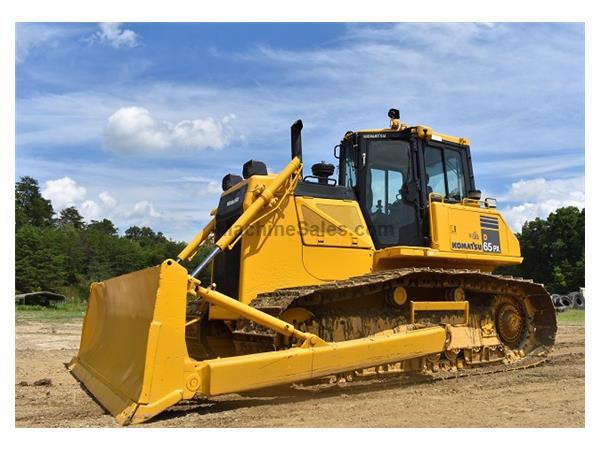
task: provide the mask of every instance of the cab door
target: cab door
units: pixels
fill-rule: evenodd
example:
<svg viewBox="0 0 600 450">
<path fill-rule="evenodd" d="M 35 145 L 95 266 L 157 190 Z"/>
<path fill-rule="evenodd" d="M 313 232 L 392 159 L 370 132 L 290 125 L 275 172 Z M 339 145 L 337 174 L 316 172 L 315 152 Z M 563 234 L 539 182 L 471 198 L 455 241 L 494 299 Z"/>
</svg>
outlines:
<svg viewBox="0 0 600 450">
<path fill-rule="evenodd" d="M 384 248 L 394 246 L 423 246 L 422 215 L 420 209 L 419 181 L 417 159 L 417 149 L 413 141 L 397 133 L 377 133 L 361 135 L 359 162 L 359 195 L 362 210 L 377 248 Z"/>
</svg>

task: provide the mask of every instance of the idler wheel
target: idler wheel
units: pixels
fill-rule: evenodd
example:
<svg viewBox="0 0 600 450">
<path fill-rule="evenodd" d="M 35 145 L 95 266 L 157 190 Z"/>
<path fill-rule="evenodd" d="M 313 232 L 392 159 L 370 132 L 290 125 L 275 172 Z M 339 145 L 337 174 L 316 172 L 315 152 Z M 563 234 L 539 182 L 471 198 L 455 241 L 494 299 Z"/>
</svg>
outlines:
<svg viewBox="0 0 600 450">
<path fill-rule="evenodd" d="M 505 344 L 512 349 L 519 348 L 523 343 L 526 337 L 527 331 L 527 318 L 525 312 L 522 307 L 509 300 L 502 300 L 499 304 L 496 310 L 496 327 L 500 340 Z"/>
</svg>

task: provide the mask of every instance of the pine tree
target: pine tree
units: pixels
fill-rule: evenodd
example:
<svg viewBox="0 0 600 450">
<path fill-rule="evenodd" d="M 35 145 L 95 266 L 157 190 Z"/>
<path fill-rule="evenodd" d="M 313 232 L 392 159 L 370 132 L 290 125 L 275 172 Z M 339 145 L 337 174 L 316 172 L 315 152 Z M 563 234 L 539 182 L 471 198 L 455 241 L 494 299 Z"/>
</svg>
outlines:
<svg viewBox="0 0 600 450">
<path fill-rule="evenodd" d="M 66 227 L 70 226 L 78 230 L 84 229 L 85 225 L 83 218 L 79 213 L 75 207 L 68 207 L 60 211 L 59 216 L 57 222 L 60 227 Z"/>
<path fill-rule="evenodd" d="M 54 213 L 50 201 L 42 197 L 39 188 L 37 180 L 27 176 L 21 178 L 15 185 L 15 201 L 16 229 L 26 224 L 42 227 L 52 225 L 54 221 L 53 219 Z"/>
</svg>

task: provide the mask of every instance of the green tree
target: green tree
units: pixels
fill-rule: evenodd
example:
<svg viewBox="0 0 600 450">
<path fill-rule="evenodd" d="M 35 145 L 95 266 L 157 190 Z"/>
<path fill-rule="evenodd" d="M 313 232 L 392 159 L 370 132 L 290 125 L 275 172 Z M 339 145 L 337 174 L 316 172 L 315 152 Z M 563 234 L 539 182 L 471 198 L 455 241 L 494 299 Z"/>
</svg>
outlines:
<svg viewBox="0 0 600 450">
<path fill-rule="evenodd" d="M 66 257 L 63 251 L 63 242 L 64 237 L 61 230 L 50 227 L 37 227 L 30 225 L 24 225 L 16 231 L 15 242 L 16 249 L 15 256 L 15 287 L 17 292 L 25 292 L 41 290 L 57 290 L 68 283 L 65 268 Z"/>
<path fill-rule="evenodd" d="M 60 211 L 59 217 L 57 221 L 58 225 L 62 227 L 66 227 L 70 226 L 78 230 L 84 229 L 85 225 L 83 218 L 79 213 L 75 207 L 68 207 Z"/>
<path fill-rule="evenodd" d="M 146 226 L 143 227 L 133 226 L 128 228 L 125 232 L 125 237 L 132 240 L 139 242 L 143 246 L 151 245 L 155 244 L 159 242 L 164 242 L 167 240 L 161 232 L 156 233 L 150 228 Z"/>
<path fill-rule="evenodd" d="M 84 261 L 85 273 L 89 281 L 98 281 L 140 269 L 146 267 L 146 259 L 141 247 L 138 243 L 125 238 L 107 234 L 101 229 L 92 229 L 85 232 L 85 252 Z"/>
<path fill-rule="evenodd" d="M 37 181 L 30 177 L 23 177 L 15 186 L 17 219 L 15 264 L 16 268 L 15 285 L 17 292 L 44 290 L 68 292 L 79 291 L 85 295 L 91 281 L 99 281 L 161 263 L 168 258 L 175 258 L 186 244 L 174 241 L 148 227 L 133 226 L 127 229 L 124 236 L 119 236 L 116 226 L 108 218 L 86 224 L 75 207 L 62 209 L 57 220 L 53 220 L 53 211 L 49 202 L 40 195 Z M 193 261 L 186 265 L 190 269 L 196 266 L 209 249 L 202 247 Z M 206 269 L 198 276 L 205 284 L 210 278 L 210 271 Z"/>
<path fill-rule="evenodd" d="M 160 232 L 156 233 L 151 228 L 147 227 L 132 226 L 125 231 L 125 238 L 135 242 L 139 244 L 143 251 L 143 258 L 147 266 L 153 266 L 159 264 L 167 258 L 173 258 L 179 253 L 178 244 L 168 239 Z"/>
<path fill-rule="evenodd" d="M 50 202 L 41 196 L 37 180 L 31 177 L 25 176 L 15 183 L 15 205 L 16 227 L 18 228 L 27 224 L 40 227 L 52 225 L 54 212 Z"/>
<path fill-rule="evenodd" d="M 499 272 L 532 279 L 545 285 L 550 292 L 564 293 L 574 291 L 585 285 L 585 209 L 581 210 L 572 206 L 558 209 L 549 215 L 547 219 L 537 219 L 526 222 L 517 237 L 520 241 L 521 253 L 524 259 L 523 264 L 500 270 Z"/>
<path fill-rule="evenodd" d="M 64 271 L 65 284 L 69 286 L 80 286 L 87 283 L 87 279 L 85 275 L 84 262 L 85 249 L 84 246 L 85 241 L 81 230 L 69 225 L 59 229 L 60 249 L 61 254 L 64 258 L 62 267 Z"/>
<path fill-rule="evenodd" d="M 104 219 L 100 221 L 92 220 L 90 224 L 87 226 L 87 230 L 93 232 L 97 232 L 111 236 L 118 237 L 118 229 L 113 223 L 113 222 L 108 219 Z"/>
</svg>

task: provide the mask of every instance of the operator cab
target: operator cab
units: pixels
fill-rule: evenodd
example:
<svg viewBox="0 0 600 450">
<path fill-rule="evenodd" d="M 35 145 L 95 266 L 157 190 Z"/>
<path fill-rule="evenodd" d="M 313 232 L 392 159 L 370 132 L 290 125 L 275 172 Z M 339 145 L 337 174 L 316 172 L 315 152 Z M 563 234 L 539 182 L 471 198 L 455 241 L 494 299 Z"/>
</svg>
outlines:
<svg viewBox="0 0 600 450">
<path fill-rule="evenodd" d="M 391 127 L 387 129 L 347 132 L 340 144 L 339 185 L 353 190 L 361 207 L 375 245 L 377 249 L 395 246 L 429 246 L 430 240 L 427 210 L 431 193 L 437 194 L 432 198 L 449 202 L 460 202 L 475 190 L 469 146 L 466 140 L 432 133 L 430 129 L 421 126 L 411 127 L 400 124 L 398 110 L 390 110 Z"/>
</svg>

